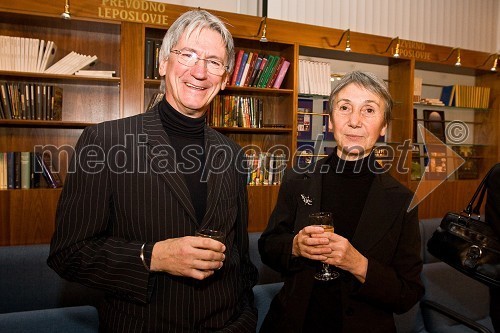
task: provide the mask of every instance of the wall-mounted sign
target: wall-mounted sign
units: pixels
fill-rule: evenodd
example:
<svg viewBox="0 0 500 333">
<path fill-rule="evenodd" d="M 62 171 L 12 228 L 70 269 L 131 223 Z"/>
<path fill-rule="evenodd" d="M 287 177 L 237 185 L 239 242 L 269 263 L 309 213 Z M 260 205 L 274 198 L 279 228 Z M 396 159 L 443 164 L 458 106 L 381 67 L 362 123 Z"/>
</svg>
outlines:
<svg viewBox="0 0 500 333">
<path fill-rule="evenodd" d="M 159 25 L 168 25 L 168 15 L 164 14 L 166 10 L 166 4 L 152 1 L 132 0 L 102 0 L 100 4 L 97 8 L 98 12 L 98 17 L 105 19 L 109 19 L 126 21 Z"/>
</svg>

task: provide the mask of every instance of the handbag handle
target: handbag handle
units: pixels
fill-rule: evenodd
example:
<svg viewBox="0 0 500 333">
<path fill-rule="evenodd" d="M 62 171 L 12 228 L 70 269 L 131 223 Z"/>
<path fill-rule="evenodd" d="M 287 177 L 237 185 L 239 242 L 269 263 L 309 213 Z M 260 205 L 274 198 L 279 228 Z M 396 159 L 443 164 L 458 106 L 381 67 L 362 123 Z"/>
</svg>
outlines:
<svg viewBox="0 0 500 333">
<path fill-rule="evenodd" d="M 480 214 L 480 208 L 482 204 L 487 187 L 486 182 L 489 176 L 493 169 L 494 168 L 490 168 L 486 175 L 483 178 L 481 182 L 476 190 L 467 206 L 464 211 L 464 213 L 468 214 L 469 216 L 472 214 L 476 214 L 479 218 Z M 474 207 L 474 203 L 475 201 L 479 194 L 479 198 L 475 206 Z"/>
</svg>

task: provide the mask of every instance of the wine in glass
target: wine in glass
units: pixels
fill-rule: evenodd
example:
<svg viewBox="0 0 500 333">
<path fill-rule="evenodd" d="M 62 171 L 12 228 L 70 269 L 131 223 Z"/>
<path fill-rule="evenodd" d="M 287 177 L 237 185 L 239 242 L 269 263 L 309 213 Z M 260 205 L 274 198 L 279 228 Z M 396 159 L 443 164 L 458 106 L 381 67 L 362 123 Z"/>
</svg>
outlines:
<svg viewBox="0 0 500 333">
<path fill-rule="evenodd" d="M 334 232 L 334 228 L 333 219 L 332 213 L 328 212 L 320 212 L 314 213 L 309 215 L 309 224 L 313 226 L 322 227 L 325 232 Z M 331 269 L 330 265 L 323 263 L 321 271 L 315 274 L 315 279 L 323 281 L 329 281 L 338 278 L 339 273 Z"/>
</svg>

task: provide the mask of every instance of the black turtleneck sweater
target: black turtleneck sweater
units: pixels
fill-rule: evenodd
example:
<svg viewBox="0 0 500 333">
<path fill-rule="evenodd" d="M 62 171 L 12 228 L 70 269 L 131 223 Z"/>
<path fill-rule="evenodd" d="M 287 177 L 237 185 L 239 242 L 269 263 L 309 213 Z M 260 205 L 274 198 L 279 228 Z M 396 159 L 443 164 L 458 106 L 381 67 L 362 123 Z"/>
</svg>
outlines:
<svg viewBox="0 0 500 333">
<path fill-rule="evenodd" d="M 206 210 L 207 189 L 207 185 L 206 181 L 201 181 L 202 171 L 205 165 L 204 131 L 205 125 L 205 116 L 198 118 L 192 118 L 184 115 L 176 110 L 163 98 L 159 105 L 159 111 L 162 124 L 170 140 L 170 143 L 175 150 L 177 167 L 176 172 L 182 173 L 186 182 L 196 214 L 198 224 L 201 224 Z M 189 152 L 185 150 L 189 148 Z"/>
<path fill-rule="evenodd" d="M 322 175 L 321 211 L 333 212 L 335 232 L 351 241 L 358 225 L 374 176 L 369 166 L 375 163 L 372 155 L 356 161 L 348 161 L 341 159 L 334 152 L 328 162 L 330 166 L 328 173 Z M 349 274 L 338 269 L 342 273 L 338 279 L 326 282 L 315 281 L 305 319 L 303 332 L 342 332 L 342 311 L 350 311 L 342 307 L 340 291 L 340 279 L 346 279 Z"/>
</svg>

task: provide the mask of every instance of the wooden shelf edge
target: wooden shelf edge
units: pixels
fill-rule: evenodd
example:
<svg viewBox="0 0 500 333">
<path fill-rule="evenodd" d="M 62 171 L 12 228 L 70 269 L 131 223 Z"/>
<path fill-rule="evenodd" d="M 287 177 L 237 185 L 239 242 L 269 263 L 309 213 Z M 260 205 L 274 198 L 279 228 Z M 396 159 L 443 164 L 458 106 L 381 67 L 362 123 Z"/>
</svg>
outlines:
<svg viewBox="0 0 500 333">
<path fill-rule="evenodd" d="M 281 133 L 288 134 L 292 132 L 292 128 L 276 128 L 272 127 L 258 128 L 235 127 L 222 127 L 212 126 L 210 127 L 220 132 L 229 133 L 253 133 L 257 134 L 266 133 L 280 134 Z"/>
<path fill-rule="evenodd" d="M 32 72 L 3 71 L 1 71 L 0 69 L 0 77 L 7 78 L 23 78 L 34 79 L 36 78 L 41 79 L 45 79 L 57 81 L 82 82 L 104 83 L 119 84 L 121 80 L 120 77 L 98 77 L 74 75 L 48 74 L 44 73 Z"/>
<path fill-rule="evenodd" d="M 96 124 L 97 123 L 86 122 L 64 121 L 37 120 L 10 120 L 0 119 L 0 127 L 25 127 L 30 128 L 34 127 L 43 128 L 73 128 L 82 129 L 89 126 Z"/>
</svg>

